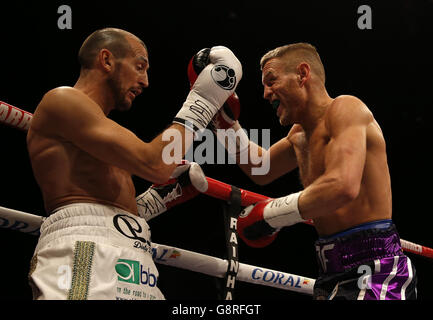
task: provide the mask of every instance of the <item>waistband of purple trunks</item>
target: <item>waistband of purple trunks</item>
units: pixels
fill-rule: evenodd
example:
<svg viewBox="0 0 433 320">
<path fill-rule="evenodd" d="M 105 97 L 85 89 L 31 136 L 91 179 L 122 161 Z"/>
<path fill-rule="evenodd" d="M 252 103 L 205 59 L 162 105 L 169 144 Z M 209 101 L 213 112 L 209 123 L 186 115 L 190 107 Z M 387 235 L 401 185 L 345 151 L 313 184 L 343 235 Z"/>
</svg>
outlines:
<svg viewBox="0 0 433 320">
<path fill-rule="evenodd" d="M 376 222 L 370 222 L 350 229 L 330 237 L 318 239 L 315 244 L 316 248 L 316 254 L 319 264 L 321 274 L 337 273 L 347 271 L 362 264 L 366 264 L 376 259 L 394 256 L 403 254 L 400 242 L 400 238 L 395 226 L 391 220 L 381 220 Z"/>
</svg>

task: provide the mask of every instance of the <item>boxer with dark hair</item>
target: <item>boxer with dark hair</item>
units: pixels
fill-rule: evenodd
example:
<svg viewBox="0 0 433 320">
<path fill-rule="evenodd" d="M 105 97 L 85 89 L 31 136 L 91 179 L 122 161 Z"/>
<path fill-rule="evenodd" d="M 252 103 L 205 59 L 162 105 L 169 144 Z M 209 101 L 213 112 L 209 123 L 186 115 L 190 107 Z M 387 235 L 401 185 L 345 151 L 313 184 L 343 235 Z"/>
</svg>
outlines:
<svg viewBox="0 0 433 320">
<path fill-rule="evenodd" d="M 173 205 L 189 199 L 198 193 L 181 191 L 194 180 L 205 183 L 205 178 L 198 165 L 169 161 L 163 157 L 163 150 L 168 144 L 178 143 L 183 156 L 193 141 L 194 132 L 205 127 L 234 90 L 242 75 L 241 65 L 232 52 L 226 47 L 213 47 L 210 52 L 210 64 L 202 71 L 172 123 L 166 130 L 177 130 L 180 134 L 171 141 L 161 139 L 165 131 L 149 142 L 144 142 L 133 133 L 106 117 L 114 109 L 122 111 L 129 110 L 134 100 L 149 84 L 148 75 L 149 61 L 147 48 L 138 37 L 124 30 L 111 28 L 94 31 L 84 42 L 79 52 L 81 67 L 80 76 L 73 87 L 60 87 L 51 90 L 44 95 L 35 112 L 27 136 L 27 144 L 34 175 L 42 193 L 48 217 L 41 226 L 41 235 L 33 257 L 29 278 L 34 291 L 34 299 L 164 299 L 157 285 L 158 272 L 152 258 L 150 232 L 146 220 L 166 210 Z M 236 76 L 236 82 L 232 88 L 223 88 L 214 81 L 211 74 L 214 67 L 221 64 L 227 66 Z M 136 198 L 132 174 L 155 184 L 148 191 Z M 71 274 L 70 281 L 59 280 L 59 270 Z M 150 121 L 153 115 L 149 113 L 144 121 Z"/>
</svg>

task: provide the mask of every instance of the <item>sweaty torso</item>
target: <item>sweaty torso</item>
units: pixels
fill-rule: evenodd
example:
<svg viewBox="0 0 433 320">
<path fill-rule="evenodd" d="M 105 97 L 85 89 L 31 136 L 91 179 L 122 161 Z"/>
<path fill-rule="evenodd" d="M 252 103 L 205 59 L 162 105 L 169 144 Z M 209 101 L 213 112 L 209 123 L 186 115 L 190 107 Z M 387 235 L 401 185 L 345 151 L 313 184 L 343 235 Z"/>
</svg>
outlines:
<svg viewBox="0 0 433 320">
<path fill-rule="evenodd" d="M 390 178 L 387 162 L 385 142 L 380 128 L 376 121 L 372 121 L 368 126 L 366 135 L 367 143 L 366 157 L 359 194 L 355 200 L 331 213 L 325 215 L 314 219 L 314 224 L 320 236 L 324 236 L 333 234 L 366 222 L 384 219 L 391 219 L 392 209 Z M 289 138 L 293 144 L 298 164 L 299 172 L 302 184 L 306 188 L 325 172 L 325 164 L 324 160 L 326 148 L 330 139 L 329 133 L 322 118 L 309 137 L 298 123 L 291 131 Z"/>
<path fill-rule="evenodd" d="M 50 214 L 54 209 L 67 204 L 79 202 L 92 202 L 115 206 L 137 215 L 137 208 L 135 198 L 135 190 L 130 173 L 91 156 L 86 152 L 80 149 L 71 142 L 65 140 L 54 132 L 50 132 L 49 127 L 50 119 L 42 112 L 38 113 L 37 109 L 27 136 L 27 145 L 35 178 L 41 189 L 47 214 Z"/>
</svg>

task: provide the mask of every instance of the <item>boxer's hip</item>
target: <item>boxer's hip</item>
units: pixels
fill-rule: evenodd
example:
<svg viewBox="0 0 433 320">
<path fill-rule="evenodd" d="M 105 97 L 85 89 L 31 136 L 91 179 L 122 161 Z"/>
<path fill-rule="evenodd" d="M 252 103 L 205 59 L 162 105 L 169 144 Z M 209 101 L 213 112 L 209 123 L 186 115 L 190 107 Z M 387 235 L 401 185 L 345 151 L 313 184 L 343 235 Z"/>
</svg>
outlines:
<svg viewBox="0 0 433 320">
<path fill-rule="evenodd" d="M 318 239 L 315 244 L 316 250 L 316 256 L 319 264 L 320 274 L 337 273 L 344 272 L 358 266 L 376 259 L 390 257 L 403 254 L 398 233 L 395 226 L 391 220 L 381 220 L 363 224 L 336 234 L 328 237 Z"/>
<path fill-rule="evenodd" d="M 30 283 L 34 291 L 34 298 L 42 299 L 165 299 L 157 286 L 158 272 L 152 258 L 150 231 L 145 220 L 115 207 L 90 203 L 78 203 L 61 207 L 45 220 L 41 227 L 41 233 L 32 262 L 30 273 Z"/>
<path fill-rule="evenodd" d="M 399 236 L 395 226 L 391 220 L 381 220 L 360 225 L 330 237 L 319 239 L 316 243 L 316 249 L 320 272 L 314 287 L 314 299 L 377 300 L 393 300 L 416 299 L 416 270 L 409 258 L 403 254 Z"/>
<path fill-rule="evenodd" d="M 151 233 L 147 222 L 143 219 L 121 209 L 116 207 L 93 203 L 76 203 L 63 206 L 54 211 L 44 222 L 40 229 L 40 235 L 36 251 L 48 245 L 53 245 L 71 238 L 75 240 L 82 239 L 94 239 L 102 243 L 111 244 L 117 246 L 128 247 L 140 250 L 147 254 L 151 254 Z"/>
</svg>

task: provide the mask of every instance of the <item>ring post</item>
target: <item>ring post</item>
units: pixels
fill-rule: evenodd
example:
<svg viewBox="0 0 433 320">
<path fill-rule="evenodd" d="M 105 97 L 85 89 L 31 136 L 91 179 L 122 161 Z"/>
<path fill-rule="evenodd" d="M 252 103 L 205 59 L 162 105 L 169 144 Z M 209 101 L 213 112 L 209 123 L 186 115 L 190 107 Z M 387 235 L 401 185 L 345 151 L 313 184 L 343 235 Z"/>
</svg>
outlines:
<svg viewBox="0 0 433 320">
<path fill-rule="evenodd" d="M 230 199 L 222 203 L 224 218 L 225 228 L 226 244 L 228 265 L 224 279 L 223 292 L 223 300 L 233 300 L 233 297 L 236 279 L 239 269 L 238 239 L 237 236 L 237 219 L 241 209 L 241 192 L 239 188 L 231 186 Z"/>
</svg>

